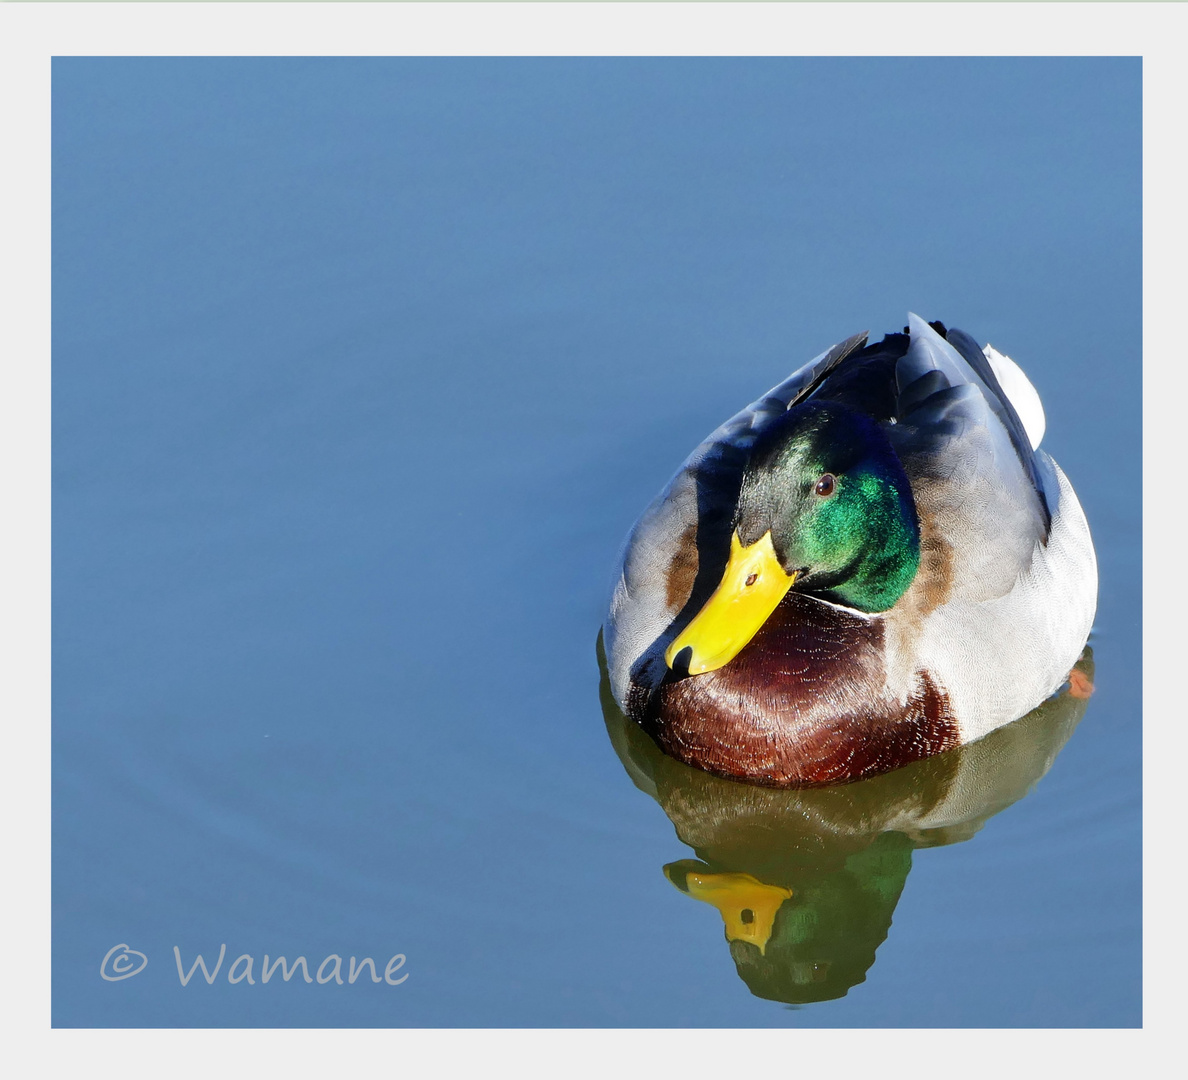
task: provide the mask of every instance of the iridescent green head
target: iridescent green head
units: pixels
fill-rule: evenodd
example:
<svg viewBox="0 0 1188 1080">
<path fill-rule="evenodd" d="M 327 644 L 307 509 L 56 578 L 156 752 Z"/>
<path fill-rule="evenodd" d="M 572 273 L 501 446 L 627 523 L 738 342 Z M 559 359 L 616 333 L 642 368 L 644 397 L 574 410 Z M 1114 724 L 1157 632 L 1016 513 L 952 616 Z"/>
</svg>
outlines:
<svg viewBox="0 0 1188 1080">
<path fill-rule="evenodd" d="M 919 527 L 908 477 L 885 434 L 871 418 L 839 404 L 810 402 L 795 407 L 779 417 L 757 438 L 743 476 L 728 559 L 719 585 L 702 608 L 666 648 L 666 665 L 695 676 L 724 666 L 746 646 L 792 588 L 868 613 L 886 612 L 900 599 L 915 577 L 920 561 Z"/>
<path fill-rule="evenodd" d="M 757 440 L 744 476 L 734 523 L 739 543 L 745 549 L 769 533 L 776 558 L 787 575 L 795 575 L 795 588 L 870 613 L 887 611 L 899 600 L 916 575 L 920 559 L 919 526 L 909 480 L 885 433 L 871 418 L 834 402 L 806 402 L 788 411 Z"/>
</svg>

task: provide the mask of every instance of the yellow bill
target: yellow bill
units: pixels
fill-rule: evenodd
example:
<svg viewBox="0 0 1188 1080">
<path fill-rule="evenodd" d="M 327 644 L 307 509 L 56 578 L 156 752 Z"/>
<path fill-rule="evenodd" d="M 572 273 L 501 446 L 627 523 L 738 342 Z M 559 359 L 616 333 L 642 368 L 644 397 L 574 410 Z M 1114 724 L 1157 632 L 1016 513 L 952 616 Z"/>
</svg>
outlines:
<svg viewBox="0 0 1188 1080">
<path fill-rule="evenodd" d="M 689 872 L 686 878 L 686 888 L 690 895 L 717 908 L 723 919 L 728 940 L 750 942 L 763 954 L 772 932 L 775 918 L 780 906 L 793 895 L 793 890 L 764 883 L 746 873 L 705 873 Z"/>
<path fill-rule="evenodd" d="M 731 539 L 731 553 L 721 583 L 702 609 L 670 645 L 665 654 L 666 663 L 671 668 L 677 655 L 687 648 L 693 648 L 688 670 L 690 674 L 699 674 L 719 668 L 729 662 L 751 639 L 779 604 L 796 579 L 796 573 L 786 573 L 775 555 L 770 530 L 757 541 L 744 549 L 735 531 Z"/>
</svg>

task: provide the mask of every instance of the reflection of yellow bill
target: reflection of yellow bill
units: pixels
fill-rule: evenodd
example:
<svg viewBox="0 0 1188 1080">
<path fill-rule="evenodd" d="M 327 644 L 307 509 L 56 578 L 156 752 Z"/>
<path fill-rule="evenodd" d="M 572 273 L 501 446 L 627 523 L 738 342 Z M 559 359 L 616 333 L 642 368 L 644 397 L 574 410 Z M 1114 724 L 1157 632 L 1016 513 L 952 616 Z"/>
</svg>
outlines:
<svg viewBox="0 0 1188 1080">
<path fill-rule="evenodd" d="M 720 584 L 702 609 L 671 644 L 665 654 L 665 661 L 671 669 L 678 654 L 687 648 L 693 649 L 688 668 L 689 674 L 699 674 L 719 668 L 729 662 L 751 639 L 775 609 L 795 581 L 796 573 L 786 573 L 775 555 L 770 530 L 757 541 L 744 549 L 736 532 L 732 535 L 730 557 Z"/>
<path fill-rule="evenodd" d="M 726 936 L 729 941 L 744 941 L 756 946 L 763 955 L 771 934 L 777 912 L 784 901 L 792 897 L 793 890 L 764 883 L 746 873 L 704 873 L 690 871 L 685 878 L 688 893 L 697 899 L 711 904 L 719 910 L 725 924 Z"/>
</svg>

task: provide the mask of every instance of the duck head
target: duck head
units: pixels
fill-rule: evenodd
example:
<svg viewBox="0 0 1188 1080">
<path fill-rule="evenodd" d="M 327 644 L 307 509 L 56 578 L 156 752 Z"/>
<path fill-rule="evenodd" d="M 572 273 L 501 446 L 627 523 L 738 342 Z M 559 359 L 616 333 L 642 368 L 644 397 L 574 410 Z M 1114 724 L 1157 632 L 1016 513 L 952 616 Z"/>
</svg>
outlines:
<svg viewBox="0 0 1188 1080">
<path fill-rule="evenodd" d="M 919 526 L 909 480 L 883 429 L 874 420 L 840 403 L 812 401 L 797 405 L 775 419 L 756 439 L 742 479 L 730 543 L 730 553 L 720 584 L 707 602 L 664 653 L 667 667 L 694 675 L 721 668 L 743 649 L 792 587 L 867 614 L 888 611 L 905 592 L 918 570 L 920 554 Z"/>
</svg>

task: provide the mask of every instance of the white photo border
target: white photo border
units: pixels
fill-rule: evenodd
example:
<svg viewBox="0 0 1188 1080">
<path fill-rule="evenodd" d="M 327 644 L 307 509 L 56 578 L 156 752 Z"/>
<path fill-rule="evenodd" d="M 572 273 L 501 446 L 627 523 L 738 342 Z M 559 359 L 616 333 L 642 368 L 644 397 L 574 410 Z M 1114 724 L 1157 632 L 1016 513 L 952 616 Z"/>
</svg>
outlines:
<svg viewBox="0 0 1188 1080">
<path fill-rule="evenodd" d="M 6 831 L 6 946 L 3 973 L 8 1060 L 39 1063 L 37 1075 L 84 1075 L 97 1067 L 129 1076 L 247 1075 L 265 1065 L 295 1077 L 342 1070 L 440 1076 L 507 1067 L 522 1075 L 593 1075 L 668 1070 L 683 1060 L 696 1071 L 763 1068 L 850 1076 L 877 1066 L 930 1071 L 948 1061 L 964 1075 L 1032 1074 L 1049 1065 L 1091 1077 L 1156 1070 L 1156 1060 L 1174 1060 L 1183 936 L 1175 920 L 1180 838 L 1169 793 L 1178 790 L 1186 736 L 1174 704 L 1176 614 L 1184 607 L 1175 456 L 1184 378 L 1175 338 L 1185 294 L 1186 215 L 1182 163 L 1188 101 L 1188 8 L 1178 3 L 12 3 L 0 4 L 0 330 L 0 475 L 7 517 L 2 534 L 4 614 L 0 622 L 0 714 L 6 718 L 7 783 L 0 785 Z M 1143 57 L 1144 339 L 1144 567 L 1144 644 L 1143 701 L 1156 741 L 1144 761 L 1144 1028 L 1137 1030 L 995 1031 L 827 1030 L 717 1032 L 693 1042 L 682 1032 L 582 1030 L 200 1031 L 77 1031 L 50 1028 L 50 61 L 65 55 L 623 55 L 844 56 L 1126 55 Z"/>
</svg>

